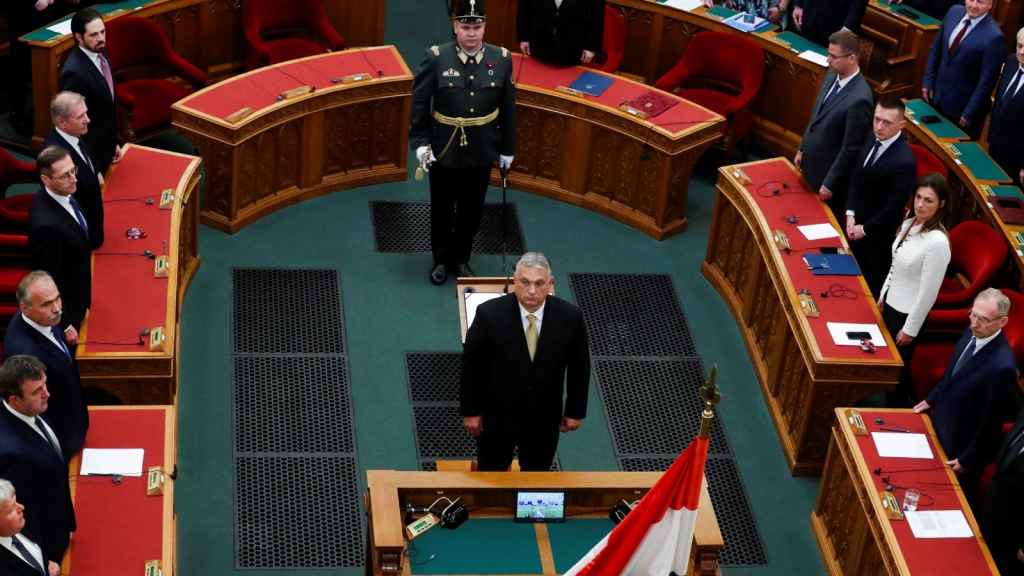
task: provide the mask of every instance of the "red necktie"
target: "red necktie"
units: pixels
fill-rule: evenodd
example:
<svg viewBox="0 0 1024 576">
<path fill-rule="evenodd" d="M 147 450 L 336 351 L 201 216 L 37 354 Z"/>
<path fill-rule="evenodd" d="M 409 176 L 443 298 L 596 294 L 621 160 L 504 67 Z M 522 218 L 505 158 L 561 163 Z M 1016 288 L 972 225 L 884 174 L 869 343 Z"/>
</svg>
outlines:
<svg viewBox="0 0 1024 576">
<path fill-rule="evenodd" d="M 956 53 L 961 42 L 971 25 L 971 19 L 965 19 L 964 23 L 959 32 L 955 38 L 949 49 L 949 55 L 952 56 Z"/>
</svg>

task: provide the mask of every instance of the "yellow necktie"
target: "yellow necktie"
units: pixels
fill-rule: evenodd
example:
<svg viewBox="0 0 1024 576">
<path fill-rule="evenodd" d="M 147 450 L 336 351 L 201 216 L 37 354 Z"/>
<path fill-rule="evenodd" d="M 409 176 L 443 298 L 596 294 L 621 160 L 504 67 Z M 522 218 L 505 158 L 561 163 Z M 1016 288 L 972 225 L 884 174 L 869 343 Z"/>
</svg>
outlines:
<svg viewBox="0 0 1024 576">
<path fill-rule="evenodd" d="M 536 316 L 532 314 L 527 314 L 528 326 L 526 332 L 526 339 L 529 355 L 532 361 L 535 355 L 538 339 L 536 323 Z"/>
</svg>

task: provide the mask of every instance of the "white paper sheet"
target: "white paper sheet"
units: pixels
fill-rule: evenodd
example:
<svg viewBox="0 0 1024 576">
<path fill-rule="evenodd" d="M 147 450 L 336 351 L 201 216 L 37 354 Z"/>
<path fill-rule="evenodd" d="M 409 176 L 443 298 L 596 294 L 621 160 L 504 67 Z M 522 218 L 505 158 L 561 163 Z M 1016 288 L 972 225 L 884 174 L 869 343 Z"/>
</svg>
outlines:
<svg viewBox="0 0 1024 576">
<path fill-rule="evenodd" d="M 914 537 L 921 539 L 948 538 L 970 538 L 974 535 L 962 511 L 958 510 L 924 511 L 904 512 Z"/>
<path fill-rule="evenodd" d="M 798 228 L 807 240 L 815 240 L 839 237 L 839 233 L 831 223 L 820 223 L 818 224 L 814 224 L 798 226 Z"/>
<path fill-rule="evenodd" d="M 834 322 L 827 322 L 826 325 L 835 344 L 843 346 L 860 346 L 860 341 L 852 339 L 847 336 L 847 332 L 865 332 L 869 333 L 871 342 L 877 347 L 886 347 L 887 345 L 877 324 L 842 323 Z"/>
<path fill-rule="evenodd" d="M 886 458 L 900 458 L 933 459 L 933 454 L 925 435 L 917 433 L 889 432 L 872 432 L 872 438 L 879 456 Z"/>
<path fill-rule="evenodd" d="M 680 10 L 691 11 L 704 5 L 702 0 L 668 0 L 663 4 Z"/>
<path fill-rule="evenodd" d="M 116 474 L 124 476 L 142 476 L 144 449 L 93 449 L 87 448 L 83 450 L 80 475 L 111 475 Z"/>
<path fill-rule="evenodd" d="M 818 64 L 822 66 L 827 66 L 828 62 L 826 56 L 814 51 L 810 50 L 806 50 L 798 54 L 798 57 L 814 63 Z"/>
<path fill-rule="evenodd" d="M 71 19 L 69 18 L 51 26 L 47 27 L 47 29 L 57 34 L 62 35 L 67 35 L 71 33 Z"/>
<path fill-rule="evenodd" d="M 477 307 L 485 302 L 504 295 L 499 292 L 472 292 L 465 294 L 465 298 L 467 327 L 472 326 Z M 463 337 L 463 342 L 465 341 Z"/>
</svg>

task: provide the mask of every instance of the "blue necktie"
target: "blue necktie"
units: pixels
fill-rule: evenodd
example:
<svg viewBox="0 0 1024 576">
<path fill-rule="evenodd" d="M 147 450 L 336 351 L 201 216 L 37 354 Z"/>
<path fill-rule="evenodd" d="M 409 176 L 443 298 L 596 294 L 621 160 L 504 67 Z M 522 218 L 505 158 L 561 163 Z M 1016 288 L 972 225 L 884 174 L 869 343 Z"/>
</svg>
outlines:
<svg viewBox="0 0 1024 576">
<path fill-rule="evenodd" d="M 12 545 L 27 563 L 34 569 L 44 576 L 47 576 L 47 573 L 32 554 L 28 550 L 20 540 L 18 535 L 16 534 L 12 536 Z"/>
<path fill-rule="evenodd" d="M 36 415 L 35 420 L 36 426 L 43 435 L 49 445 L 58 455 L 63 463 L 63 456 L 58 448 L 54 439 L 40 417 Z"/>
<path fill-rule="evenodd" d="M 952 374 L 954 375 L 972 358 L 975 352 L 976 338 L 973 336 L 955 365 Z"/>
<path fill-rule="evenodd" d="M 61 332 L 57 326 L 53 326 L 51 329 L 51 333 L 59 346 L 64 353 L 70 358 L 70 353 L 66 345 L 63 340 Z"/>
<path fill-rule="evenodd" d="M 89 230 L 86 220 L 81 210 L 79 203 L 71 196 L 69 199 L 77 220 L 82 229 L 88 234 Z"/>
</svg>

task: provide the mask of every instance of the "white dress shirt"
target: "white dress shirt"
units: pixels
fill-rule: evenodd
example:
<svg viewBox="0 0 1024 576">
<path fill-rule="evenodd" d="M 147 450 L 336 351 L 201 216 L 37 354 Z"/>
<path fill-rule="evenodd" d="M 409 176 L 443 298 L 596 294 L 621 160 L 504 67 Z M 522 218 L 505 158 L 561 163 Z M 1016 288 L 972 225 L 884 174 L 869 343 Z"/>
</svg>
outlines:
<svg viewBox="0 0 1024 576">
<path fill-rule="evenodd" d="M 1011 85 L 1008 85 L 1003 96 L 1013 98 L 1018 93 L 1022 84 L 1024 84 L 1024 66 L 1018 65 L 1018 69 L 1014 72 L 1014 76 L 1011 76 Z"/>
<path fill-rule="evenodd" d="M 99 59 L 100 53 L 89 50 L 85 48 L 80 45 L 79 48 L 89 59 L 94 65 L 100 73 L 101 77 L 103 76 L 102 68 Z"/>
<path fill-rule="evenodd" d="M 994 340 L 1001 332 L 1001 328 L 993 334 L 987 337 L 983 338 L 975 338 L 975 347 L 974 354 L 977 354 L 985 345 Z"/>
<path fill-rule="evenodd" d="M 529 325 L 529 321 L 526 315 L 533 314 L 535 317 L 535 324 L 537 336 L 539 341 L 544 311 L 546 304 L 546 300 L 535 312 L 529 312 L 519 303 L 519 307 L 524 334 L 525 335 Z"/>
<path fill-rule="evenodd" d="M 907 336 L 916 337 L 936 299 L 951 258 L 949 241 L 945 231 L 934 229 L 921 235 L 919 226 L 910 227 L 915 219 L 911 218 L 904 221 L 893 245 L 892 265 L 878 299 L 883 301 L 897 311 L 908 315 L 902 329 Z"/>
<path fill-rule="evenodd" d="M 22 318 L 25 322 L 27 324 L 33 328 L 45 337 L 62 352 L 69 355 L 69 350 L 58 341 L 54 335 L 51 328 L 39 324 L 22 313 Z"/>
<path fill-rule="evenodd" d="M 25 423 L 41 437 L 49 444 L 49 440 L 52 440 L 57 450 L 61 451 L 60 443 L 54 431 L 44 419 L 33 416 L 27 416 L 14 409 L 8 404 L 6 400 L 2 400 L 4 407 L 12 414 Z M 38 420 L 51 436 L 48 440 L 36 423 Z"/>
<path fill-rule="evenodd" d="M 43 560 L 41 548 L 36 544 L 22 534 L 17 534 L 19 541 L 34 558 L 37 563 L 45 569 L 48 564 Z M 0 536 L 0 545 L 7 549 L 17 557 L 25 561 L 26 565 L 33 566 L 13 547 L 13 538 Z"/>
<path fill-rule="evenodd" d="M 47 193 L 52 198 L 70 214 L 77 224 L 79 221 L 78 217 L 70 201 L 70 195 L 61 195 L 54 192 L 47 187 L 44 187 Z"/>
<path fill-rule="evenodd" d="M 90 169 L 94 171 L 92 164 L 91 159 L 84 151 L 81 144 L 81 140 L 79 138 L 65 132 L 55 126 L 55 130 L 71 145 L 81 158 L 83 158 Z"/>
<path fill-rule="evenodd" d="M 970 20 L 970 26 L 961 41 L 961 43 L 977 28 L 981 20 L 983 20 L 988 15 L 988 11 L 984 14 L 975 18 L 971 18 L 965 14 L 964 18 L 960 22 L 953 30 L 949 37 L 947 45 L 947 49 L 951 47 L 964 25 L 964 23 Z"/>
<path fill-rule="evenodd" d="M 885 140 L 879 141 L 880 143 L 877 150 L 874 152 L 873 157 L 869 147 L 868 156 L 865 157 L 864 163 L 862 166 L 866 167 L 870 158 L 872 160 L 872 164 L 877 163 L 886 150 L 899 138 L 903 131 L 898 131 L 895 135 Z M 845 214 L 848 216 L 855 216 L 855 210 L 846 210 Z M 874 142 L 872 142 L 871 147 L 875 146 Z"/>
</svg>

